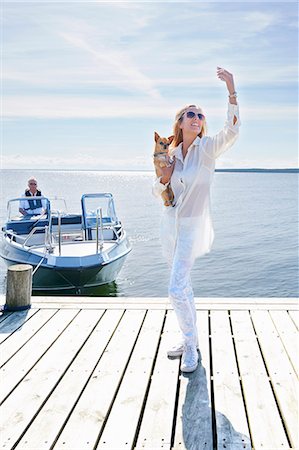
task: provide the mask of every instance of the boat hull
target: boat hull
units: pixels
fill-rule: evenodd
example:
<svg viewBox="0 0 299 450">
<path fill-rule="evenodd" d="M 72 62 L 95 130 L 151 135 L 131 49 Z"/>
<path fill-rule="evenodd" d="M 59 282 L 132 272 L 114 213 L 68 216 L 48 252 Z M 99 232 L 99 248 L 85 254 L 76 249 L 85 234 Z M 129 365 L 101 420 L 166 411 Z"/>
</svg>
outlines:
<svg viewBox="0 0 299 450">
<path fill-rule="evenodd" d="M 8 266 L 14 264 L 31 264 L 34 272 L 32 286 L 33 291 L 66 291 L 79 292 L 83 289 L 99 286 L 115 281 L 115 280 L 123 265 L 128 254 L 131 250 L 126 238 L 112 250 L 108 260 L 103 257 L 101 253 L 90 255 L 87 257 L 73 257 L 70 264 L 69 258 L 48 256 L 44 258 L 21 248 L 17 248 L 4 238 L 1 244 L 0 254 Z"/>
<path fill-rule="evenodd" d="M 75 269 L 64 268 L 56 269 L 44 267 L 41 266 L 33 277 L 33 290 L 44 291 L 53 291 L 72 290 L 79 291 L 82 289 L 98 286 L 113 282 L 116 278 L 122 267 L 125 261 L 126 255 L 123 256 L 103 266 L 103 265 L 73 270 Z"/>
</svg>

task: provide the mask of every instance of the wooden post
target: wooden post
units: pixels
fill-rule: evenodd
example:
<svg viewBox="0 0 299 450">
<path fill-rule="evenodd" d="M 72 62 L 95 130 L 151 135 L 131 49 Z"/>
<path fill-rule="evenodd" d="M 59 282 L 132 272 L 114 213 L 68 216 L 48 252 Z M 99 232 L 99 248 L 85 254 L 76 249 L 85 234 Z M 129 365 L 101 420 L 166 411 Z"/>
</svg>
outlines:
<svg viewBox="0 0 299 450">
<path fill-rule="evenodd" d="M 6 303 L 4 307 L 5 311 L 17 311 L 29 309 L 31 306 L 32 278 L 32 274 L 33 266 L 26 264 L 18 264 L 9 266 L 7 273 Z"/>
</svg>

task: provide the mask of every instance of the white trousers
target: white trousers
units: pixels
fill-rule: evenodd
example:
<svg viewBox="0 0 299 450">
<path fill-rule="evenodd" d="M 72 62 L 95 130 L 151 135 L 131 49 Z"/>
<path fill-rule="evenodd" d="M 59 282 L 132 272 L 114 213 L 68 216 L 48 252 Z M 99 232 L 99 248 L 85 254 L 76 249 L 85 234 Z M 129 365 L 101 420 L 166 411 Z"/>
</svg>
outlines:
<svg viewBox="0 0 299 450">
<path fill-rule="evenodd" d="M 172 264 L 169 287 L 169 298 L 176 315 L 182 335 L 183 342 L 187 344 L 198 345 L 197 325 L 196 316 L 196 311 L 192 286 L 191 283 L 190 273 L 192 266 L 189 261 L 185 261 L 175 258 Z"/>
<path fill-rule="evenodd" d="M 168 264 L 171 270 L 168 293 L 171 304 L 175 312 L 182 335 L 183 342 L 187 344 L 198 345 L 198 340 L 196 314 L 196 310 L 194 300 L 194 296 L 191 281 L 191 270 L 194 263 L 194 259 L 192 249 L 193 244 L 192 239 L 192 233 L 185 233 L 180 232 L 177 237 L 177 241 L 173 242 L 168 234 L 169 244 L 167 253 L 164 251 Z"/>
</svg>

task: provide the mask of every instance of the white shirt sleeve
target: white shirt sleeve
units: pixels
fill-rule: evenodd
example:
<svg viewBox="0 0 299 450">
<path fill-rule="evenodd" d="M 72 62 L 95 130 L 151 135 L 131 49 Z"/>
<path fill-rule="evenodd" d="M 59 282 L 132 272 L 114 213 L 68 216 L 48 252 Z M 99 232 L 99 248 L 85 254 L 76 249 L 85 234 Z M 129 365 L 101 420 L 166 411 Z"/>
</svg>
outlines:
<svg viewBox="0 0 299 450">
<path fill-rule="evenodd" d="M 168 184 L 164 185 L 166 184 L 161 183 L 161 178 L 163 177 L 158 177 L 160 178 L 156 178 L 153 184 L 152 188 L 152 192 L 155 197 L 160 197 L 162 192 L 166 190 Z"/>
<path fill-rule="evenodd" d="M 42 207 L 45 211 L 47 208 L 47 201 L 44 199 L 41 200 L 42 206 Z"/>
<path fill-rule="evenodd" d="M 241 124 L 239 114 L 239 106 L 234 104 L 228 103 L 227 119 L 225 123 L 224 128 L 212 138 L 212 152 L 215 159 L 217 158 L 234 144 L 238 137 L 239 133 L 239 127 Z M 234 116 L 237 118 L 235 125 L 234 123 Z"/>
<path fill-rule="evenodd" d="M 21 200 L 19 206 L 21 208 L 25 209 L 27 205 L 26 206 L 27 201 L 25 200 Z M 26 197 L 23 195 L 25 194 L 21 195 L 21 197 Z"/>
</svg>

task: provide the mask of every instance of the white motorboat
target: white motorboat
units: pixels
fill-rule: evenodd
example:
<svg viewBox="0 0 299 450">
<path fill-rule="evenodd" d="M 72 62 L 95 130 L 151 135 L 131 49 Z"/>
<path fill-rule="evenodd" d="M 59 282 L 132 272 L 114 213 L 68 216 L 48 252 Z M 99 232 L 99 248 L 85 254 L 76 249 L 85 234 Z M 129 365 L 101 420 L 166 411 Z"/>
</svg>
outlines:
<svg viewBox="0 0 299 450">
<path fill-rule="evenodd" d="M 68 291 L 80 293 L 82 289 L 94 287 L 109 283 L 115 280 L 131 248 L 121 222 L 116 215 L 113 197 L 111 193 L 99 193 L 95 194 L 84 194 L 81 199 L 82 214 L 68 214 L 63 200 L 63 208 L 53 209 L 54 202 L 45 197 L 39 197 L 43 207 L 38 214 L 21 214 L 20 207 L 25 198 L 16 198 L 9 200 L 7 207 L 8 218 L 2 229 L 2 240 L 0 250 L 0 255 L 5 261 L 7 265 L 16 264 L 29 264 L 33 266 L 33 290 L 40 291 Z"/>
</svg>

